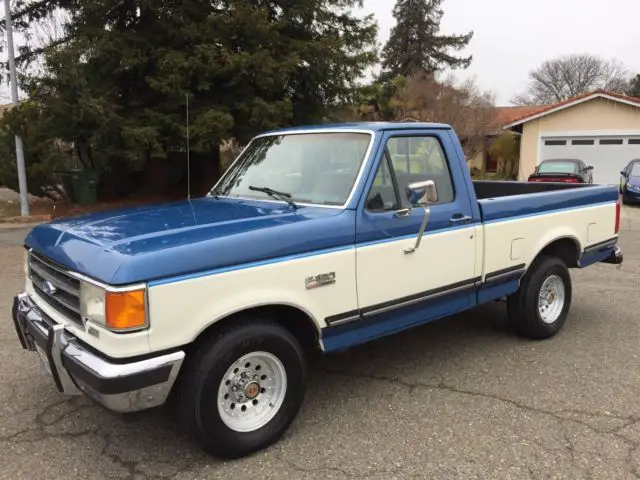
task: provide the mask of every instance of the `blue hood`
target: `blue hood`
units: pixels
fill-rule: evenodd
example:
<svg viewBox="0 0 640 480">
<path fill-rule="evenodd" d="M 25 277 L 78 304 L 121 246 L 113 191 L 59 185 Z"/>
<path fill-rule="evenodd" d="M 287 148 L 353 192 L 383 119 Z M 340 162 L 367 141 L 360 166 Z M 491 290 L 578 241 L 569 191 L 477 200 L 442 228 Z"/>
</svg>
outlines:
<svg viewBox="0 0 640 480">
<path fill-rule="evenodd" d="M 248 263 L 353 244 L 355 231 L 353 212 L 327 208 L 305 207 L 294 210 L 287 205 L 279 203 L 234 199 L 205 198 L 162 205 L 98 213 L 74 218 L 55 221 L 35 227 L 24 242 L 35 251 L 72 270 L 109 284 L 120 285 L 162 279 L 179 275 L 201 272 Z"/>
</svg>

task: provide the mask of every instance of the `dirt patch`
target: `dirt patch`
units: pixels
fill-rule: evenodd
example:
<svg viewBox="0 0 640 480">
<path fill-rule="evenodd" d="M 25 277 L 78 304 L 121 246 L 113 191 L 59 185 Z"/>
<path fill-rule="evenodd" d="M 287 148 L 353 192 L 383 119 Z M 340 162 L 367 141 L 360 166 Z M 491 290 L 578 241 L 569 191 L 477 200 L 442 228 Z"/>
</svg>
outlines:
<svg viewBox="0 0 640 480">
<path fill-rule="evenodd" d="M 35 221 L 47 220 L 51 217 L 53 202 L 46 200 L 41 200 L 39 199 L 30 201 L 30 216 L 26 218 L 21 217 L 20 206 L 19 201 L 10 200 L 0 201 L 0 223 L 10 222 Z"/>
<path fill-rule="evenodd" d="M 54 205 L 50 213 L 53 219 L 73 217 L 90 213 L 126 208 L 166 203 L 177 200 L 184 199 L 183 197 L 151 196 L 141 196 L 139 197 L 133 197 L 121 200 L 105 202 L 100 202 L 90 205 L 79 205 L 61 202 Z"/>
<path fill-rule="evenodd" d="M 19 201 L 10 200 L 0 201 L 0 223 L 13 223 L 43 221 L 48 221 L 52 219 L 67 218 L 90 213 L 126 208 L 165 203 L 181 199 L 184 197 L 152 196 L 139 196 L 120 200 L 105 202 L 101 202 L 90 205 L 78 205 L 65 202 L 54 202 L 50 200 L 38 199 L 30 201 L 30 215 L 27 219 L 20 216 L 20 205 Z"/>
</svg>

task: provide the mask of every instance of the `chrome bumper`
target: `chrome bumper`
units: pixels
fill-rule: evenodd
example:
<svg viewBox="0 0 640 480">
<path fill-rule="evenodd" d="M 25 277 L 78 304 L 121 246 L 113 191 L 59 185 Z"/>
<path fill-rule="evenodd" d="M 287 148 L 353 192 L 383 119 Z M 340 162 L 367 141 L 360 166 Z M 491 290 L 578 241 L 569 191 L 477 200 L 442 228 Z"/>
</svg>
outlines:
<svg viewBox="0 0 640 480">
<path fill-rule="evenodd" d="M 84 347 L 61 325 L 44 315 L 24 292 L 14 298 L 12 315 L 18 337 L 23 347 L 28 350 L 38 352 L 43 364 L 60 392 L 70 395 L 79 395 L 83 393 L 109 409 L 118 412 L 133 412 L 161 405 L 166 401 L 184 360 L 185 353 L 180 351 L 141 360 L 123 363 L 115 363 L 104 358 Z"/>
</svg>

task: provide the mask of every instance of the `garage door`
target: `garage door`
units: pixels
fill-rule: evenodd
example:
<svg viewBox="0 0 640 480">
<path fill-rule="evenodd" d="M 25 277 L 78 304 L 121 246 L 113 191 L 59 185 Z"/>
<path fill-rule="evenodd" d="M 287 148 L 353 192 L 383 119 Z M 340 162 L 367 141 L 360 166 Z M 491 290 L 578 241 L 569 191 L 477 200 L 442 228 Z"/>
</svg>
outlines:
<svg viewBox="0 0 640 480">
<path fill-rule="evenodd" d="M 640 137 L 622 137 L 609 136 L 601 137 L 542 138 L 542 160 L 551 159 L 569 158 L 582 159 L 586 164 L 594 167 L 593 173 L 594 183 L 607 184 L 618 184 L 620 180 L 620 172 L 631 159 L 640 159 Z"/>
</svg>

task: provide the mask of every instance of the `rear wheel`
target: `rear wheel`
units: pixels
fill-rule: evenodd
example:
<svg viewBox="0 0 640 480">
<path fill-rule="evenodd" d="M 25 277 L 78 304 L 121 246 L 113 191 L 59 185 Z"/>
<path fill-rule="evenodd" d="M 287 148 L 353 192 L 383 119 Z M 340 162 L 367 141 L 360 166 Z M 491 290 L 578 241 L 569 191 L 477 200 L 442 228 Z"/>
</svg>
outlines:
<svg viewBox="0 0 640 480">
<path fill-rule="evenodd" d="M 516 293 L 508 298 L 508 315 L 512 325 L 519 334 L 532 339 L 545 339 L 554 336 L 564 325 L 570 307 L 572 295 L 572 287 L 570 275 L 568 269 L 562 260 L 553 256 L 541 255 L 532 264 L 522 280 L 520 288 Z"/>
<path fill-rule="evenodd" d="M 181 417 L 191 435 L 205 451 L 214 456 L 225 458 L 237 458 L 267 447 L 278 440 L 287 430 L 295 418 L 303 401 L 305 388 L 305 364 L 303 352 L 296 339 L 284 328 L 276 323 L 262 319 L 241 320 L 199 347 L 183 373 L 179 406 Z"/>
</svg>

